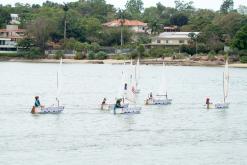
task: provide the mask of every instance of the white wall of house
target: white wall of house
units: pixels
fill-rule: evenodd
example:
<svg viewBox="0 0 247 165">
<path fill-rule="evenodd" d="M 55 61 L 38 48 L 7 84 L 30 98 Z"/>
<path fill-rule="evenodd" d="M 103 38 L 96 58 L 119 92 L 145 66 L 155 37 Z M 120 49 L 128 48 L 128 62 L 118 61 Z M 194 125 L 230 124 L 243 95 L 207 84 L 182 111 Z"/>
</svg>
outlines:
<svg viewBox="0 0 247 165">
<path fill-rule="evenodd" d="M 144 33 L 145 31 L 145 26 L 130 26 L 130 30 L 138 33 Z"/>
<path fill-rule="evenodd" d="M 192 32 L 165 32 L 163 33 L 162 33 L 158 36 L 152 39 L 152 44 L 160 45 L 177 46 L 181 45 L 185 45 L 189 44 L 189 43 L 191 39 L 188 34 Z M 200 33 L 196 32 L 195 32 L 196 35 Z"/>
<path fill-rule="evenodd" d="M 180 39 L 176 39 L 164 38 L 157 38 L 153 40 L 152 39 L 152 44 L 156 44 L 169 45 L 181 45 L 185 44 L 185 45 L 189 43 L 189 39 L 183 39 L 185 38 Z"/>
</svg>

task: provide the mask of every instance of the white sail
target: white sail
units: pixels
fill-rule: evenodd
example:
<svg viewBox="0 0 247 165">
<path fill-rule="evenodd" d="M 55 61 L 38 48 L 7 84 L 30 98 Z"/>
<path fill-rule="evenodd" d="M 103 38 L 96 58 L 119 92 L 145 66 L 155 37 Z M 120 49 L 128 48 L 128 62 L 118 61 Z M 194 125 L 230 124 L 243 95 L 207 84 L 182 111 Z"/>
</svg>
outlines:
<svg viewBox="0 0 247 165">
<path fill-rule="evenodd" d="M 139 58 L 138 58 L 135 68 L 135 83 L 136 91 L 139 91 L 139 87 L 138 89 L 139 86 L 140 74 L 140 63 Z"/>
<path fill-rule="evenodd" d="M 128 86 L 126 75 L 127 74 L 123 71 L 125 70 L 123 69 L 121 77 L 121 80 L 119 90 L 117 97 L 117 99 L 121 98 L 125 98 L 127 94 Z M 125 64 L 124 62 L 124 66 L 125 68 Z"/>
<path fill-rule="evenodd" d="M 165 74 L 165 65 L 163 61 L 163 63 L 161 75 L 161 82 L 159 90 L 157 93 L 157 95 L 167 95 L 167 88 Z"/>
<path fill-rule="evenodd" d="M 60 62 L 57 73 L 57 92 L 56 99 L 58 103 L 59 106 L 60 95 L 61 91 L 62 79 L 62 65 L 63 61 L 61 57 Z"/>
<path fill-rule="evenodd" d="M 57 92 L 56 97 L 57 105 L 53 104 L 52 106 L 48 107 L 41 107 L 35 108 L 35 113 L 40 114 L 56 114 L 61 113 L 64 109 L 64 107 L 62 106 L 60 106 L 60 98 L 61 86 L 62 82 L 61 84 L 62 74 L 62 59 L 61 57 L 59 67 L 57 73 Z"/>
<path fill-rule="evenodd" d="M 228 64 L 228 60 L 226 60 L 225 67 L 223 74 L 223 103 L 219 103 L 215 104 L 215 108 L 220 109 L 224 109 L 228 108 L 230 103 L 228 102 L 227 101 L 228 94 L 229 90 L 229 71 Z"/>
<path fill-rule="evenodd" d="M 224 103 L 225 103 L 228 96 L 229 90 L 229 71 L 228 64 L 228 60 L 226 60 L 225 69 L 223 75 L 223 85 L 224 99 Z"/>
</svg>

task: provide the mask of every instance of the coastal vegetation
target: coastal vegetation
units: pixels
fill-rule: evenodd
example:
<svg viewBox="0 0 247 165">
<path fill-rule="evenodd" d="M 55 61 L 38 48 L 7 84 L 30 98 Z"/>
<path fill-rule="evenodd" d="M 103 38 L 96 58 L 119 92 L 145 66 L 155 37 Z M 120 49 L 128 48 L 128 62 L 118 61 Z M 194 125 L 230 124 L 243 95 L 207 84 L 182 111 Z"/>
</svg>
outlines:
<svg viewBox="0 0 247 165">
<path fill-rule="evenodd" d="M 144 58 L 154 58 L 171 56 L 172 57 L 179 53 L 183 53 L 183 56 L 191 56 L 201 54 L 209 56 L 220 54 L 224 55 L 226 53 L 238 56 L 241 62 L 247 62 L 247 7 L 242 5 L 238 8 L 234 8 L 234 0 L 224 0 L 219 10 L 215 11 L 207 9 L 196 9 L 193 5 L 193 1 L 186 2 L 181 0 L 175 0 L 175 7 L 166 7 L 165 4 L 159 3 L 152 7 L 144 8 L 142 0 L 128 0 L 124 10 L 116 9 L 113 5 L 107 4 L 105 0 L 80 0 L 65 4 L 61 4 L 50 1 L 46 1 L 42 5 L 34 4 L 32 5 L 28 4 L 16 3 L 15 6 L 5 5 L 0 5 L 0 27 L 4 28 L 6 24 L 10 21 L 10 14 L 15 13 L 20 15 L 21 28 L 27 29 L 25 38 L 18 43 L 20 48 L 18 55 L 28 58 L 43 58 L 46 50 L 52 47 L 59 50 L 56 54 L 56 58 L 60 57 L 68 50 L 76 51 L 75 59 L 82 59 L 86 58 L 93 59 L 103 59 L 107 58 L 106 52 L 100 48 L 104 47 L 127 48 L 133 50 L 127 54 L 133 58 L 138 56 Z M 188 45 L 183 45 L 178 48 L 155 48 L 147 49 L 142 45 L 150 42 L 152 37 L 164 31 L 164 26 L 175 26 L 181 31 L 201 32 L 197 35 L 193 34 L 190 35 L 191 41 Z M 106 28 L 102 24 L 114 19 L 126 19 L 139 20 L 147 23 L 151 33 L 150 35 L 137 35 L 137 39 L 133 40 L 133 33 L 127 28 Z M 123 41 L 124 45 L 121 46 L 121 30 L 123 34 Z M 224 51 L 224 47 L 229 47 L 230 51 Z"/>
</svg>

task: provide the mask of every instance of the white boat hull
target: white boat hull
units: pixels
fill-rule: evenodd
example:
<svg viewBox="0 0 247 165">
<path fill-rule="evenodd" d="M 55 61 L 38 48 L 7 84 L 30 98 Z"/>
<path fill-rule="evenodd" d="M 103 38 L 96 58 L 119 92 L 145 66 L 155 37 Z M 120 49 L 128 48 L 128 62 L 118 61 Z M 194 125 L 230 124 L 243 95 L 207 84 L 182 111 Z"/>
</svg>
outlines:
<svg viewBox="0 0 247 165">
<path fill-rule="evenodd" d="M 63 112 L 64 108 L 63 106 L 56 106 L 52 107 L 40 108 L 35 108 L 35 114 L 57 114 Z"/>
<path fill-rule="evenodd" d="M 112 110 L 113 112 L 113 114 L 140 114 L 142 108 L 140 107 L 128 107 L 124 108 L 116 108 Z"/>
<path fill-rule="evenodd" d="M 230 103 L 217 103 L 216 105 L 215 103 L 215 108 L 218 109 L 225 109 L 229 108 Z"/>
<path fill-rule="evenodd" d="M 106 111 L 107 110 L 114 110 L 115 106 L 115 104 L 109 104 L 104 107 Z M 122 105 L 123 108 L 126 108 L 130 105 L 127 103 Z"/>
<path fill-rule="evenodd" d="M 172 99 L 150 99 L 146 100 L 146 105 L 168 105 L 172 103 Z"/>
</svg>

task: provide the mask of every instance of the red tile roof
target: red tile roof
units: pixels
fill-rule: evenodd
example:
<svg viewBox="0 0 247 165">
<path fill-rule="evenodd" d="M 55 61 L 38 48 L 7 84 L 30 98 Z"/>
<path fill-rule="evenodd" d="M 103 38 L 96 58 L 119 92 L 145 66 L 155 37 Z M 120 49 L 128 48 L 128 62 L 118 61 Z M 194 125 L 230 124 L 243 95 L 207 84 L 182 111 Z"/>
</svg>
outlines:
<svg viewBox="0 0 247 165">
<path fill-rule="evenodd" d="M 124 21 L 123 25 L 126 26 L 147 26 L 147 23 L 142 22 L 137 20 L 130 20 L 124 19 Z M 110 22 L 109 22 L 102 24 L 105 26 L 112 27 L 116 27 L 121 26 L 121 19 L 116 19 L 118 20 L 114 20 Z"/>
</svg>

